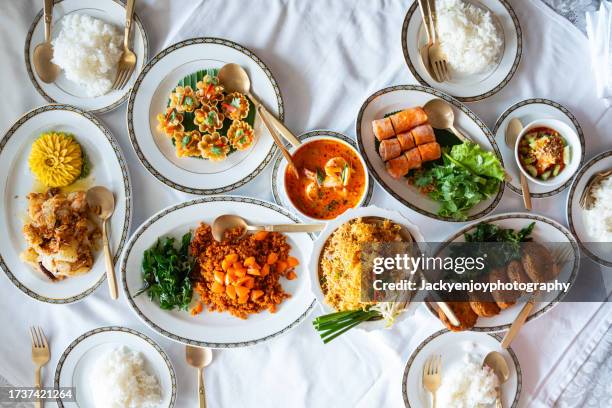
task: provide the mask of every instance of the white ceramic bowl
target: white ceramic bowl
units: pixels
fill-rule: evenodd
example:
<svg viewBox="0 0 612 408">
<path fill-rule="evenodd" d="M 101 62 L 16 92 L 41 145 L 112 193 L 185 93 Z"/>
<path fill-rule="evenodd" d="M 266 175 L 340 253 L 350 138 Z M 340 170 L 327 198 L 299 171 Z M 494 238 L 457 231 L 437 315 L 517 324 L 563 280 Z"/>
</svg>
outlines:
<svg viewBox="0 0 612 408">
<path fill-rule="evenodd" d="M 563 184 L 575 174 L 580 164 L 580 160 L 582 153 L 582 149 L 580 140 L 577 134 L 569 125 L 562 121 L 555 119 L 541 119 L 532 122 L 526 125 L 517 138 L 514 148 L 514 154 L 516 162 L 521 172 L 526 176 L 528 180 L 539 185 L 552 186 Z M 518 149 L 521 139 L 531 130 L 538 127 L 547 127 L 557 131 L 566 142 L 570 149 L 570 161 L 562 171 L 557 176 L 544 180 L 533 177 L 522 165 L 519 160 Z"/>
<path fill-rule="evenodd" d="M 326 227 L 319 235 L 313 245 L 313 249 L 308 268 L 311 290 L 324 314 L 333 313 L 337 311 L 325 302 L 325 297 L 320 284 L 319 273 L 319 258 L 327 241 L 333 232 L 337 230 L 340 226 L 353 219 L 364 217 L 379 217 L 388 219 L 407 228 L 415 242 L 417 242 L 424 252 L 428 252 L 427 244 L 418 227 L 398 212 L 386 210 L 375 206 L 367 206 L 369 207 L 354 208 L 348 210 L 333 220 L 327 223 Z M 382 329 L 386 327 L 386 321 L 379 320 L 379 321 L 364 322 L 355 328 L 367 331 Z M 397 318 L 396 323 L 404 319 L 413 313 L 418 305 L 412 302 L 407 310 Z"/>
<path fill-rule="evenodd" d="M 368 168 L 359 151 L 348 143 L 340 139 L 330 136 L 314 136 L 303 141 L 301 145 L 297 147 L 293 147 L 288 150 L 292 156 L 300 149 L 312 142 L 318 140 L 330 140 L 344 145 L 354 152 L 359 159 L 365 174 L 365 183 L 363 192 L 360 200 L 355 208 L 361 207 L 366 199 L 368 193 L 370 178 Z M 290 197 L 286 188 L 285 176 L 287 165 L 287 161 L 283 159 L 279 168 L 278 175 L 278 184 L 287 198 L 288 205 L 293 212 L 297 213 L 308 222 L 326 222 L 330 220 L 320 219 L 309 216 L 296 207 Z"/>
</svg>

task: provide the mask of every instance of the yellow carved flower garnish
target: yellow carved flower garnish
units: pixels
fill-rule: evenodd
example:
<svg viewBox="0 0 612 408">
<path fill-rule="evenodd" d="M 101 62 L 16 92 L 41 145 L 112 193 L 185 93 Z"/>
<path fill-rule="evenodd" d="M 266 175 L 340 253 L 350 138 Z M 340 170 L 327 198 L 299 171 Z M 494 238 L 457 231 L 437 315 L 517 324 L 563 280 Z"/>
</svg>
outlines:
<svg viewBox="0 0 612 408">
<path fill-rule="evenodd" d="M 227 137 L 233 147 L 238 150 L 246 150 L 253 143 L 254 137 L 254 133 L 253 129 L 247 122 L 241 121 L 233 121 L 227 133 Z"/>
<path fill-rule="evenodd" d="M 80 176 L 83 166 L 83 156 L 81 147 L 71 134 L 51 132 L 49 133 L 44 133 L 33 143 L 31 152 L 29 158 L 29 166 L 34 175 L 40 182 L 49 187 L 64 187 L 70 185 Z"/>
</svg>

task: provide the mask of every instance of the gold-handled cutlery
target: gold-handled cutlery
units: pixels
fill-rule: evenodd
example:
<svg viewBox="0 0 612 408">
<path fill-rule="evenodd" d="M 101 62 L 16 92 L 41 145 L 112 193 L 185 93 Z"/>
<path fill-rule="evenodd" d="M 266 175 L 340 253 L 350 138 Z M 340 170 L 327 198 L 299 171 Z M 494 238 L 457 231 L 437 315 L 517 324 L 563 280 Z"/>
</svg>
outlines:
<svg viewBox="0 0 612 408">
<path fill-rule="evenodd" d="M 429 122 L 433 128 L 438 129 L 448 130 L 454 134 L 458 138 L 462 141 L 473 141 L 454 126 L 454 122 L 455 118 L 452 106 L 442 99 L 435 98 L 428 101 L 423 107 L 424 111 L 426 112 Z"/>
<path fill-rule="evenodd" d="M 436 395 L 441 383 L 442 358 L 441 355 L 433 355 L 428 358 L 425 363 L 423 367 L 423 375 L 422 380 L 423 386 L 426 390 L 432 394 L 432 408 L 436 408 Z"/>
<path fill-rule="evenodd" d="M 198 370 L 198 386 L 199 404 L 199 408 L 206 408 L 205 380 L 204 379 L 204 368 L 212 362 L 212 352 L 210 349 L 188 345 L 186 345 L 186 359 L 187 363 Z"/>
<path fill-rule="evenodd" d="M 30 332 L 32 347 L 32 360 L 35 366 L 34 384 L 36 388 L 41 389 L 42 385 L 41 378 L 41 370 L 48 362 L 50 358 L 50 348 L 46 337 L 43 331 L 40 327 L 30 327 Z M 35 403 L 35 408 L 42 408 L 43 404 L 42 400 L 38 399 Z"/>
<path fill-rule="evenodd" d="M 610 169 L 605 171 L 601 171 L 594 174 L 589 178 L 580 197 L 579 202 L 580 206 L 584 209 L 589 210 L 594 206 L 595 200 L 591 193 L 593 188 L 595 187 L 605 179 L 610 176 L 612 176 L 612 169 Z"/>
<path fill-rule="evenodd" d="M 433 71 L 435 75 L 434 78 L 437 82 L 443 82 L 449 79 L 448 65 L 445 52 L 443 50 L 438 37 L 437 18 L 437 14 L 435 4 L 435 0 L 427 0 L 428 2 L 430 16 L 433 36 L 433 42 L 429 49 L 429 60 Z"/>
<path fill-rule="evenodd" d="M 53 56 L 53 47 L 51 43 L 51 37 L 52 15 L 54 0 L 44 0 L 44 11 L 45 37 L 45 41 L 36 46 L 33 53 L 33 64 L 37 74 L 42 81 L 46 83 L 53 83 L 60 74 L 61 70 L 57 65 L 52 62 Z"/>
<path fill-rule="evenodd" d="M 249 231 L 258 231 L 281 232 L 291 233 L 292 232 L 318 232 L 323 230 L 326 224 L 322 223 L 300 224 L 301 223 L 289 224 L 261 225 L 249 225 L 241 216 L 227 214 L 217 217 L 214 221 L 212 227 L 212 234 L 215 239 L 220 242 L 224 239 L 225 232 L 230 229 L 241 228 L 243 232 L 243 236 Z"/>
<path fill-rule="evenodd" d="M 133 19 L 135 4 L 135 0 L 127 0 L 126 7 L 126 18 L 124 36 L 123 52 L 118 63 L 117 74 L 116 78 L 112 87 L 115 90 L 119 90 L 125 87 L 135 68 L 137 58 L 135 53 L 130 48 L 130 37 Z"/>
<path fill-rule="evenodd" d="M 220 82 L 228 92 L 239 92 L 249 97 L 255 106 L 262 119 L 265 117 L 268 123 L 278 130 L 281 136 L 295 147 L 302 144 L 285 125 L 267 110 L 263 104 L 251 93 L 251 83 L 247 72 L 238 64 L 231 63 L 223 66 L 218 73 L 218 78 Z"/>
<path fill-rule="evenodd" d="M 114 268 L 113 258 L 110 247 L 108 226 L 109 220 L 114 211 L 115 203 L 113 193 L 105 187 L 101 186 L 91 187 L 87 192 L 87 202 L 90 207 L 102 221 L 102 229 L 103 247 L 107 279 L 111 298 L 118 299 L 118 291 Z"/>
<path fill-rule="evenodd" d="M 281 152 L 287 162 L 289 167 L 293 173 L 296 178 L 299 179 L 300 175 L 299 171 L 293 160 L 291 153 L 287 149 L 277 133 L 277 129 L 273 127 L 269 120 L 268 116 L 264 114 L 263 106 L 258 104 L 257 110 L 264 124 L 268 130 L 274 141 L 274 142 Z"/>
<path fill-rule="evenodd" d="M 523 128 L 522 124 L 518 118 L 512 118 L 508 123 L 504 137 L 507 147 L 513 151 L 515 147 L 516 141 Z M 520 180 L 524 204 L 526 209 L 531 210 L 532 208 L 531 197 L 527 178 L 519 168 Z M 516 164 L 520 167 L 520 162 Z"/>
<path fill-rule="evenodd" d="M 429 49 L 433 43 L 433 37 L 431 23 L 431 18 L 428 5 L 427 0 L 418 0 L 418 3 L 422 18 L 425 31 L 427 38 L 427 43 L 420 48 L 419 53 L 423 64 L 425 68 L 429 74 L 432 78 L 437 79 L 432 69 L 429 58 Z"/>
<path fill-rule="evenodd" d="M 531 295 L 513 322 L 510 328 L 502 340 L 501 345 L 504 349 L 508 348 L 523 326 L 535 305 L 538 296 L 540 291 L 536 289 Z M 573 256 L 573 248 L 567 244 L 561 247 L 557 247 L 552 251 L 552 255 L 557 265 L 558 270 L 560 271 L 565 263 L 567 263 Z"/>
<path fill-rule="evenodd" d="M 502 399 L 502 384 L 509 380 L 510 375 L 510 371 L 507 363 L 504 357 L 500 352 L 493 351 L 488 353 L 484 360 L 483 364 L 491 368 L 495 374 L 499 381 L 499 385 L 496 389 L 496 408 L 503 408 Z"/>
</svg>

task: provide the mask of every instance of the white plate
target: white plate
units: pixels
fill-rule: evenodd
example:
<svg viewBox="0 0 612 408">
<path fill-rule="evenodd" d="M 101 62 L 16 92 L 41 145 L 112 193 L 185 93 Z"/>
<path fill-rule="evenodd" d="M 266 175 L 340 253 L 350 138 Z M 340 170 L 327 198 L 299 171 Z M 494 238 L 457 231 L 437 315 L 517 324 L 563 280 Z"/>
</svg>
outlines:
<svg viewBox="0 0 612 408">
<path fill-rule="evenodd" d="M 93 269 L 83 275 L 53 282 L 21 261 L 18 255 L 28 247 L 22 234 L 22 230 L 27 211 L 27 194 L 33 190 L 34 179 L 28 165 L 31 144 L 44 131 L 63 131 L 74 134 L 78 142 L 82 146 L 92 165 L 87 184 L 107 186 L 114 194 L 116 206 L 115 211 L 110 220 L 111 246 L 117 260 L 127 237 L 131 220 L 131 186 L 126 163 L 120 148 L 108 129 L 92 115 L 69 105 L 47 105 L 35 109 L 25 114 L 9 129 L 0 142 L 0 161 L 2 168 L 0 175 L 0 198 L 2 203 L 0 214 L 0 230 L 9 236 L 4 245 L 0 246 L 0 265 L 14 285 L 28 295 L 40 301 L 52 303 L 71 303 L 82 299 L 94 291 L 105 279 L 104 257 L 101 250 L 95 254 Z"/>
<path fill-rule="evenodd" d="M 25 45 L 25 61 L 28 74 L 37 91 L 50 103 L 58 102 L 73 105 L 90 112 L 99 114 L 108 112 L 116 108 L 126 100 L 137 75 L 142 69 L 148 58 L 148 41 L 142 22 L 135 13 L 132 35 L 132 49 L 137 56 L 136 67 L 125 87 L 121 90 L 112 90 L 106 94 L 98 97 L 88 97 L 78 85 L 68 80 L 62 72 L 57 80 L 51 84 L 47 84 L 40 80 L 31 61 L 34 50 L 37 45 L 44 41 L 44 26 L 43 11 L 41 10 L 35 18 L 28 32 Z M 123 35 L 124 30 L 126 13 L 124 4 L 117 0 L 56 0 L 53 10 L 52 38 L 56 37 L 61 29 L 62 18 L 67 15 L 76 13 L 89 15 L 93 17 L 115 25 Z"/>
<path fill-rule="evenodd" d="M 402 383 L 402 392 L 405 406 L 409 408 L 426 408 L 431 406 L 430 394 L 422 387 L 422 375 L 424 364 L 431 355 L 442 355 L 442 377 L 451 370 L 463 363 L 463 358 L 468 352 L 482 360 L 490 351 L 497 351 L 503 355 L 508 365 L 510 371 L 509 380 L 502 385 L 502 402 L 504 407 L 517 408 L 522 388 L 522 371 L 518 360 L 512 348 L 502 349 L 500 342 L 501 338 L 496 335 L 468 332 L 454 333 L 447 330 L 442 330 L 430 336 L 421 343 L 409 358 L 404 371 Z M 481 408 L 493 408 L 493 404 Z"/>
<path fill-rule="evenodd" d="M 495 153 L 505 166 L 491 133 L 484 123 L 470 110 L 462 103 L 447 95 L 434 89 L 417 85 L 400 85 L 382 89 L 369 97 L 361 107 L 356 123 L 357 142 L 370 173 L 389 194 L 411 209 L 429 217 L 445 221 L 458 221 L 451 218 L 437 215 L 439 204 L 418 191 L 414 186 L 409 186 L 404 178 L 398 180 L 391 177 L 387 172 L 384 163 L 377 152 L 371 121 L 382 118 L 386 114 L 411 107 L 422 106 L 431 99 L 440 98 L 454 106 L 456 127 L 464 132 L 484 149 Z M 503 186 L 501 184 L 497 194 L 478 204 L 468 211 L 468 221 L 480 218 L 491 212 L 498 204 L 503 194 Z"/>
<path fill-rule="evenodd" d="M 522 190 L 520 184 L 520 171 L 516 162 L 513 148 L 508 148 L 505 143 L 504 137 L 508 123 L 513 118 L 518 118 L 524 126 L 536 120 L 545 119 L 556 119 L 565 123 L 575 131 L 580 141 L 581 147 L 581 154 L 579 167 L 584 163 L 585 149 L 585 140 L 583 130 L 575 117 L 568 109 L 556 102 L 547 99 L 539 98 L 534 98 L 518 102 L 507 109 L 497 120 L 493 129 L 493 133 L 500 149 L 506 168 L 512 179 L 505 184 L 514 192 L 522 196 Z M 549 186 L 533 183 L 529 183 L 529 189 L 532 198 L 544 198 L 552 196 L 564 190 L 571 184 L 573 177 L 561 185 L 555 185 Z"/>
<path fill-rule="evenodd" d="M 319 274 L 319 260 L 324 247 L 333 232 L 341 226 L 351 220 L 364 217 L 379 217 L 387 219 L 404 227 L 408 230 L 414 240 L 424 252 L 428 250 L 425 240 L 418 227 L 402 215 L 396 211 L 391 211 L 373 206 L 350 209 L 332 221 L 328 222 L 325 229 L 320 233 L 316 240 L 311 254 L 309 260 L 308 269 L 310 284 L 310 289 L 315 297 L 323 314 L 327 314 L 337 312 L 325 302 L 325 297 L 321 288 Z M 386 322 L 381 320 L 377 321 L 365 322 L 355 327 L 358 329 L 368 331 L 381 329 L 386 327 Z M 410 307 L 393 323 L 396 324 L 407 317 L 414 312 L 415 307 Z"/>
<path fill-rule="evenodd" d="M 141 333 L 125 327 L 103 327 L 86 332 L 73 341 L 63 353 L 58 362 L 55 373 L 54 384 L 55 389 L 73 386 L 76 402 L 57 400 L 59 407 L 74 407 L 89 408 L 94 407 L 95 401 L 92 394 L 89 376 L 100 356 L 122 346 L 141 353 L 145 361 L 145 368 L 158 379 L 161 389 L 162 401 L 158 406 L 159 408 L 174 407 L 176 398 L 176 377 L 174 369 L 168 356 L 153 340 Z"/>
<path fill-rule="evenodd" d="M 254 225 L 260 224 L 291 223 L 298 222 L 297 218 L 277 205 L 256 199 L 236 196 L 212 196 L 198 199 L 169 207 L 156 214 L 139 227 L 126 246 L 121 262 L 121 278 L 124 292 L 132 308 L 139 317 L 155 331 L 176 341 L 202 346 L 216 348 L 243 347 L 266 341 L 284 333 L 295 326 L 305 318 L 312 308 L 314 301 L 309 288 L 306 268 L 312 248 L 312 237 L 305 233 L 287 234 L 287 241 L 291 246 L 291 254 L 299 259 L 300 263 L 296 270 L 298 278 L 292 281 L 282 280 L 283 289 L 292 296 L 282 302 L 275 313 L 264 311 L 243 320 L 227 313 L 209 312 L 205 310 L 197 316 L 191 316 L 189 312 L 179 311 L 164 311 L 145 294 L 136 297 L 132 297 L 143 285 L 141 266 L 143 252 L 155 244 L 159 237 L 168 236 L 180 237 L 189 230 L 197 228 L 200 222 L 211 224 L 217 216 L 224 214 L 238 214 Z"/>
<path fill-rule="evenodd" d="M 402 47 L 405 59 L 411 72 L 421 84 L 435 87 L 447 93 L 464 102 L 469 102 L 481 100 L 491 96 L 500 91 L 511 79 L 518 67 L 522 53 L 522 31 L 515 12 L 506 0 L 470 0 L 471 3 L 490 10 L 494 14 L 497 26 L 503 31 L 504 45 L 503 54 L 496 66 L 491 71 L 481 74 L 452 79 L 446 82 L 441 83 L 434 81 L 425 68 L 419 54 L 419 50 L 426 42 L 426 36 L 417 2 L 413 3 L 406 15 L 402 29 Z"/>
<path fill-rule="evenodd" d="M 295 207 L 289 198 L 286 191 L 284 180 L 285 171 L 287 164 L 282 154 L 278 152 L 275 157 L 273 166 L 271 182 L 273 196 L 276 203 L 286 208 L 289 208 L 302 219 L 307 222 L 320 222 L 318 220 L 307 217 L 299 212 Z M 332 138 L 337 138 L 353 147 L 357 155 L 361 158 L 357 145 L 354 140 L 340 133 L 328 130 L 315 130 L 298 136 L 298 139 L 303 142 L 315 138 L 319 139 Z M 363 163 L 365 173 L 367 177 L 367 182 L 365 194 L 359 206 L 367 206 L 372 198 L 374 184 L 373 180 L 368 171 L 367 166 Z M 288 147 L 291 153 L 295 152 L 296 147 Z"/>
<path fill-rule="evenodd" d="M 557 278 L 559 282 L 574 284 L 580 264 L 580 256 L 578 244 L 570 231 L 562 225 L 555 221 L 546 217 L 527 213 L 505 213 L 484 218 L 461 229 L 446 240 L 435 252 L 441 251 L 446 243 L 453 242 L 465 242 L 464 233 L 470 232 L 480 223 L 492 223 L 504 228 L 510 228 L 518 231 L 532 222 L 536 222 L 531 236 L 535 242 L 556 244 L 561 243 L 571 244 L 574 253 L 573 258 L 565 264 Z M 469 330 L 480 332 L 500 332 L 509 328 L 524 304 L 520 302 L 502 311 L 498 315 L 491 317 L 479 317 L 475 326 Z M 541 301 L 536 303 L 527 319 L 529 321 L 544 314 L 562 300 L 566 293 L 562 291 L 556 294 L 553 292 L 547 293 Z M 437 314 L 433 309 L 430 303 L 427 303 L 427 307 L 436 318 Z"/>
<path fill-rule="evenodd" d="M 257 114 L 255 122 L 255 140 L 253 146 L 245 151 L 238 151 L 232 154 L 223 162 L 216 162 L 195 158 L 177 158 L 171 141 L 157 129 L 157 114 L 164 111 L 170 93 L 181 79 L 187 75 L 202 69 L 220 68 L 227 63 L 236 63 L 245 68 L 250 78 L 253 92 L 272 113 L 282 120 L 284 112 L 282 98 L 276 81 L 265 64 L 249 50 L 231 41 L 215 38 L 194 38 L 177 43 L 163 50 L 147 63 L 135 84 L 129 100 L 127 116 L 129 134 L 133 146 L 139 158 L 148 171 L 162 182 L 175 189 L 194 194 L 218 194 L 235 189 L 247 183 L 260 173 L 272 158 L 275 146 Z"/>
<path fill-rule="evenodd" d="M 612 169 L 612 149 L 598 155 L 586 163 L 578 172 L 570 189 L 567 200 L 567 222 L 579 243 L 582 250 L 592 259 L 598 263 L 608 267 L 612 267 L 612 260 L 611 243 L 596 243 L 592 237 L 590 237 L 585 224 L 585 213 L 579 204 L 580 197 L 585 187 L 591 176 L 598 172 Z"/>
</svg>

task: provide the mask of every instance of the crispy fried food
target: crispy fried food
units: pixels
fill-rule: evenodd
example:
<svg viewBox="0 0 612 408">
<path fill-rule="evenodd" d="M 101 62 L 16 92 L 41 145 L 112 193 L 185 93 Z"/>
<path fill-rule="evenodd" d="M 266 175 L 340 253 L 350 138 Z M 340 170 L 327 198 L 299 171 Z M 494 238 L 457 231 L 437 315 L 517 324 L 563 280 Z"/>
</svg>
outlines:
<svg viewBox="0 0 612 408">
<path fill-rule="evenodd" d="M 28 213 L 30 220 L 23 226 L 23 233 L 29 247 L 20 255 L 21 259 L 43 273 L 52 280 L 58 280 L 88 272 L 93 264 L 93 252 L 97 246 L 97 242 L 101 236 L 98 226 L 89 217 L 89 209 L 84 191 L 78 191 L 67 194 L 62 193 L 57 189 L 50 189 L 45 193 L 28 193 Z"/>
<path fill-rule="evenodd" d="M 473 311 L 479 316 L 484 317 L 489 317 L 494 316 L 500 313 L 500 309 L 496 302 L 492 301 L 470 301 L 470 306 Z"/>
<path fill-rule="evenodd" d="M 491 294 L 500 309 L 503 310 L 515 304 L 517 299 L 519 298 L 521 294 L 520 291 L 495 291 Z M 506 268 L 502 267 L 493 269 L 489 274 L 489 280 L 492 284 L 498 281 L 504 283 L 510 282 L 508 276 L 506 272 Z"/>
<path fill-rule="evenodd" d="M 459 321 L 460 325 L 458 326 L 453 326 L 442 311 L 438 308 L 438 314 L 439 318 L 442 322 L 449 330 L 457 332 L 471 329 L 476 323 L 478 316 L 472 309 L 469 301 L 464 301 L 460 302 L 446 302 Z"/>
<path fill-rule="evenodd" d="M 530 242 L 524 246 L 523 250 L 522 265 L 525 272 L 533 282 L 546 282 L 555 278 L 559 275 L 560 269 L 554 260 L 553 260 L 551 252 L 544 246 L 535 242 Z"/>
</svg>

